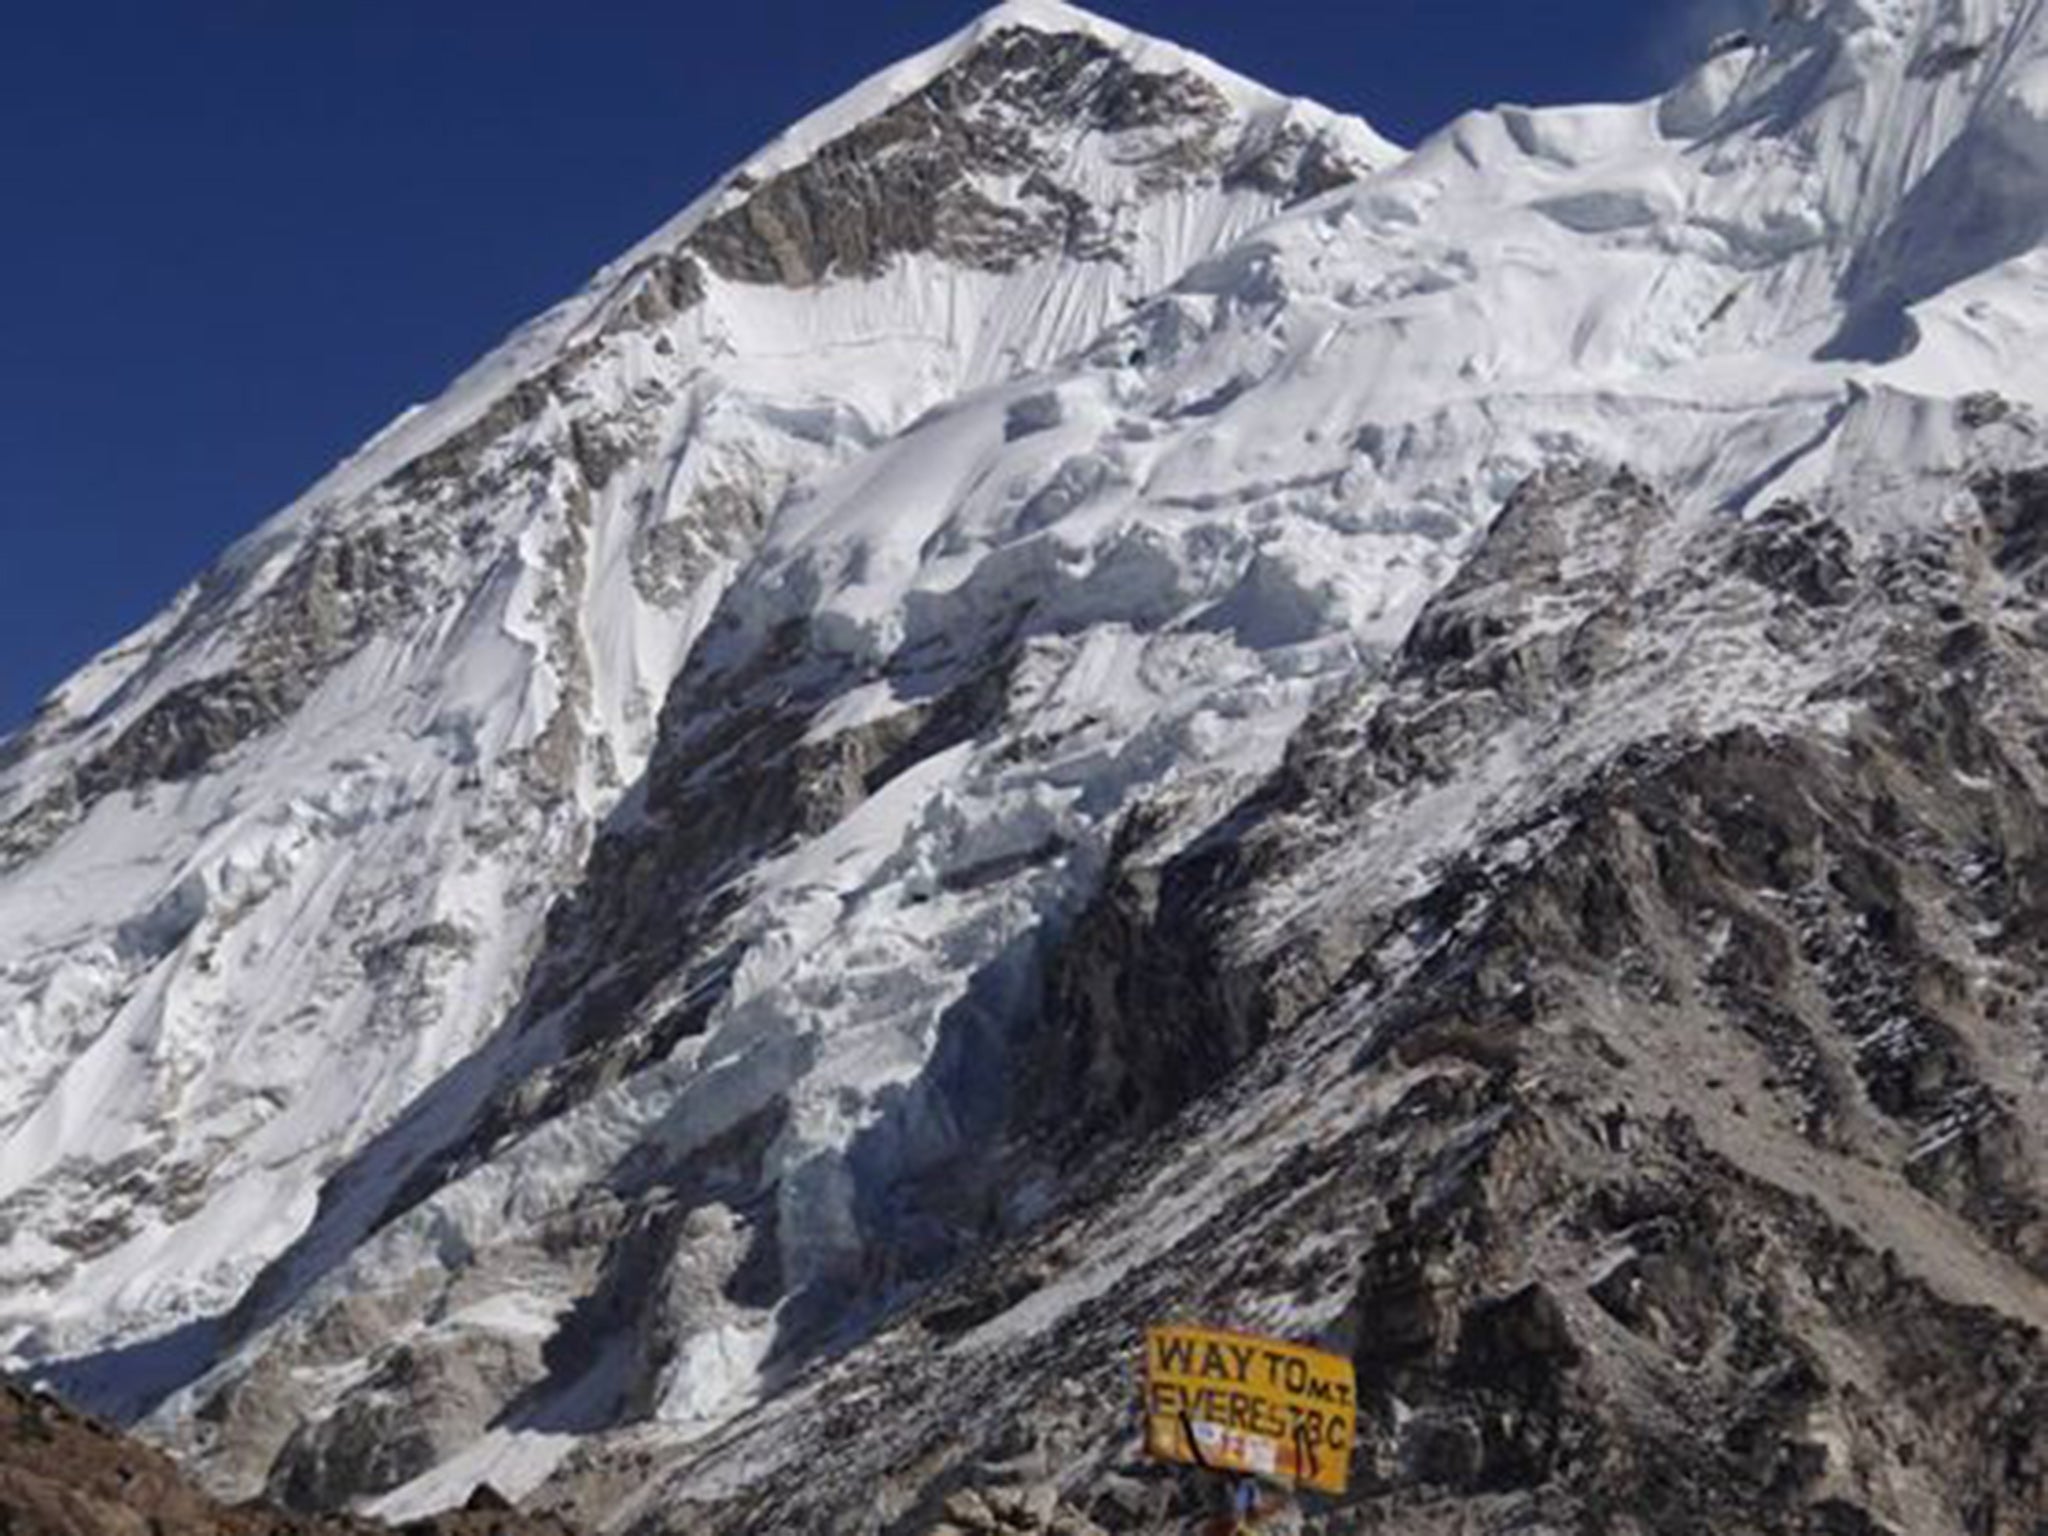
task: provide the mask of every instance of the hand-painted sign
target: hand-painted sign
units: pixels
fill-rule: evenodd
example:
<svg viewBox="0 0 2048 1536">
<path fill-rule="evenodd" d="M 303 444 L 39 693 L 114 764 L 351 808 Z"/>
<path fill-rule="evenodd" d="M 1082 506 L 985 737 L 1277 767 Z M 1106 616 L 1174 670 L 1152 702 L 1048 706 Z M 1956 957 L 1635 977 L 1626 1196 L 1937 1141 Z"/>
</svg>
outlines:
<svg viewBox="0 0 2048 1536">
<path fill-rule="evenodd" d="M 1281 1480 L 1332 1493 L 1342 1493 L 1348 1484 L 1355 1423 L 1355 1372 L 1349 1359 L 1282 1341 L 1194 1327 L 1167 1326 L 1148 1329 L 1145 1360 L 1146 1434 L 1148 1453 L 1156 1459 Z"/>
</svg>

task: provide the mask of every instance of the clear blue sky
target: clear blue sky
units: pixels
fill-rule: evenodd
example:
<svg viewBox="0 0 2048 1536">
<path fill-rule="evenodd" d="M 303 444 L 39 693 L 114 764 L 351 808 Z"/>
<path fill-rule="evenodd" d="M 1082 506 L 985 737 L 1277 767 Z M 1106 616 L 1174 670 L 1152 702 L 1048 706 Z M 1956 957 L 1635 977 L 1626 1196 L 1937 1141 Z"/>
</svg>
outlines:
<svg viewBox="0 0 2048 1536">
<path fill-rule="evenodd" d="M 70 0 L 12 7 L 0 39 L 0 289 L 10 310 L 0 330 L 0 731 L 15 725 L 66 672 L 146 618 L 230 541 L 298 492 L 408 403 L 426 398 L 522 319 L 556 301 L 772 133 L 858 78 L 971 20 L 976 0 L 751 0 L 713 7 L 687 0 Z M 1192 46 L 1270 84 L 1361 113 L 1392 137 L 1411 142 L 1469 106 L 1645 94 L 1676 66 L 1708 0 L 1102 0 L 1101 12 Z"/>
</svg>

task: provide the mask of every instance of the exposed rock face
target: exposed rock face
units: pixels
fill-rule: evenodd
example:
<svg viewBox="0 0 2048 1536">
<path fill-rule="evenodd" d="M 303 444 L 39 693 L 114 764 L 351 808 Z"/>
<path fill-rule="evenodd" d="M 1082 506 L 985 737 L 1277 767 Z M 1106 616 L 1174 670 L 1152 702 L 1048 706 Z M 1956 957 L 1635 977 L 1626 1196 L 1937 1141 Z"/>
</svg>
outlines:
<svg viewBox="0 0 2048 1536">
<path fill-rule="evenodd" d="M 337 1413 L 319 1422 L 300 1426 L 279 1451 L 271 1469 L 269 1496 L 286 1508 L 314 1513 L 346 1507 L 351 1500 L 396 1490 L 474 1440 L 488 1427 L 492 1405 L 512 1400 L 521 1388 L 544 1377 L 538 1340 L 516 1342 L 483 1336 L 444 1346 L 406 1345 L 382 1353 L 362 1384 L 350 1393 Z"/>
<path fill-rule="evenodd" d="M 802 287 L 834 275 L 875 276 L 891 257 L 921 252 L 999 273 L 1054 252 L 1082 262 L 1120 259 L 1116 226 L 1081 188 L 1061 184 L 1058 164 L 1043 148 L 1047 129 L 1103 135 L 1115 163 L 1137 167 L 1140 195 L 1155 195 L 1197 177 L 1220 176 L 1226 186 L 1255 188 L 1288 204 L 1357 179 L 1364 169 L 1329 142 L 1296 124 L 1245 130 L 1233 124 L 1230 105 L 1216 86 L 1192 73 L 1143 70 L 1096 37 L 1014 27 L 999 30 L 937 80 L 833 143 L 803 165 L 748 191 L 743 203 L 709 222 L 691 241 L 691 251 L 720 276 L 736 281 Z M 999 201 L 985 188 L 990 178 L 1016 183 L 1016 195 Z"/>
<path fill-rule="evenodd" d="M 1429 1506 L 1490 1497 L 1518 1516 L 1571 1525 L 1624 1519 L 1658 1531 L 1926 1529 L 1950 1491 L 1973 1490 L 1958 1528 L 2025 1531 L 2041 1503 L 2043 1437 L 2032 1422 L 2048 1380 L 2038 1333 L 1995 1312 L 1949 1303 L 1831 1222 L 1820 1208 L 1744 1178 L 1696 1142 L 1686 1121 L 1545 1124 L 1511 1109 L 1455 1150 L 1455 1170 L 1438 1165 L 1389 1203 L 1389 1226 L 1374 1238 L 1354 1307 L 1362 1380 L 1371 1382 L 1359 1503 L 1384 1517 L 1435 1530 Z M 1589 1158 L 1560 1136 L 1605 1139 L 1627 1155 Z"/>
<path fill-rule="evenodd" d="M 104 748 L 79 764 L 68 784 L 61 785 L 0 827 L 0 869 L 40 851 L 106 795 L 195 778 L 220 757 L 290 718 L 337 667 L 388 626 L 417 611 L 431 578 L 436 541 L 407 522 L 390 530 L 374 526 L 358 534 L 319 539 L 299 554 L 261 601 L 248 644 L 231 669 L 167 690 Z"/>
<path fill-rule="evenodd" d="M 1132 821 L 1105 894 L 1083 924 L 1056 983 L 1063 1029 L 1032 1048 L 1051 1064 L 1043 1110 L 1053 1120 L 1087 1120 L 1110 1125 L 1134 1114 L 1154 1123 L 1209 1086 L 1278 1029 L 1321 1001 L 1357 957 L 1359 937 L 1344 929 L 1302 932 L 1276 952 L 1240 958 L 1232 931 L 1268 881 L 1282 878 L 1332 818 L 1362 813 L 1376 801 L 1452 778 L 1471 748 L 1531 711 L 1560 708 L 1603 667 L 1602 647 L 1630 623 L 1624 605 L 1647 538 L 1669 515 L 1651 489 L 1633 476 L 1572 466 L 1523 486 L 1445 591 L 1423 611 L 1403 648 L 1388 696 L 1369 692 L 1373 714 L 1362 723 L 1343 705 L 1310 722 L 1280 775 L 1236 816 L 1160 867 L 1147 856 L 1146 822 Z M 1338 751 L 1345 755 L 1341 780 L 1327 766 Z"/>
<path fill-rule="evenodd" d="M 1087 198 L 1048 179 L 1034 130 L 1049 123 L 1123 136 L 1156 130 L 1159 142 L 1144 146 L 1162 178 L 1203 168 L 1230 114 L 1216 90 L 1195 77 L 1146 74 L 1094 39 L 1015 29 L 999 33 L 933 84 L 839 140 L 802 167 L 774 178 L 699 233 L 692 246 L 718 274 L 738 281 L 806 286 L 834 273 L 872 277 L 890 257 L 920 251 L 999 272 L 1057 249 L 1083 258 L 1108 256 Z M 977 188 L 978 175 L 1021 177 L 1021 198 L 1001 205 Z"/>
</svg>

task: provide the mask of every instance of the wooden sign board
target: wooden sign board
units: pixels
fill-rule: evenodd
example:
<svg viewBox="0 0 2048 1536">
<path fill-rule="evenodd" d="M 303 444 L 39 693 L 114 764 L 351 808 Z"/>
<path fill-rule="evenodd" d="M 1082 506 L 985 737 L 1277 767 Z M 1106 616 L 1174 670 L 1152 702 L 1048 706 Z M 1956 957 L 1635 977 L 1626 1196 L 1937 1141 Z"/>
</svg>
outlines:
<svg viewBox="0 0 2048 1536">
<path fill-rule="evenodd" d="M 1348 1358 L 1278 1340 L 1197 1327 L 1165 1326 L 1148 1329 L 1145 1359 L 1145 1407 L 1147 1452 L 1155 1459 L 1282 1481 L 1330 1493 L 1342 1493 L 1348 1485 L 1355 1426 L 1355 1371 Z"/>
</svg>

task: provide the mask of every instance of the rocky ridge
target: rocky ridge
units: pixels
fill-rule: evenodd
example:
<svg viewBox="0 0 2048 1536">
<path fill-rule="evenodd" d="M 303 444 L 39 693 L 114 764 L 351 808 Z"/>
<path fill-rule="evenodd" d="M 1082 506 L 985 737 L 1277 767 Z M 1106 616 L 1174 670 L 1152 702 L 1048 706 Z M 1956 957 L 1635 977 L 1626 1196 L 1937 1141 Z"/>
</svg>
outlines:
<svg viewBox="0 0 2048 1536">
<path fill-rule="evenodd" d="M 164 1455 L 42 1394 L 0 1384 L 0 1525 L 13 1536 L 304 1536 L 376 1536 L 390 1527 L 340 1516 L 302 1516 L 254 1504 L 226 1507 L 195 1489 Z M 571 1536 L 560 1522 L 520 1516 L 488 1488 L 476 1490 L 465 1509 L 406 1527 L 402 1536 Z"/>
</svg>

